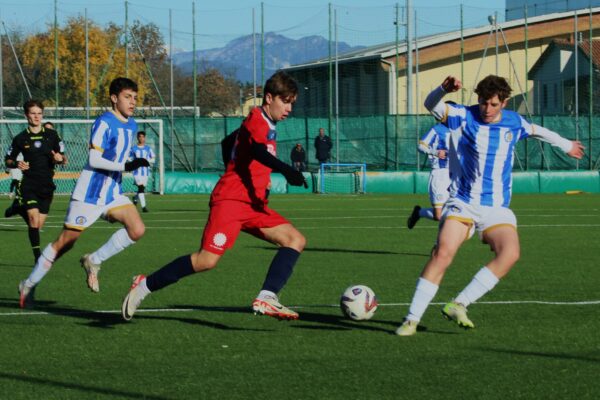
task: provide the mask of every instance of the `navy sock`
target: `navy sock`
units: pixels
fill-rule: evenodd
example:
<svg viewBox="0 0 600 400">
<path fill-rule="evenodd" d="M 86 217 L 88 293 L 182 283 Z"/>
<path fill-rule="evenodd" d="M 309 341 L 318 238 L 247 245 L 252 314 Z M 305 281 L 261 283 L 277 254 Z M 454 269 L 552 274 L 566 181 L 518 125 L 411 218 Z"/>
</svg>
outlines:
<svg viewBox="0 0 600 400">
<path fill-rule="evenodd" d="M 174 260 L 157 271 L 146 277 L 146 285 L 151 292 L 161 289 L 176 282 L 184 277 L 192 274 L 195 272 L 192 264 L 190 255 L 185 255 Z"/>
<path fill-rule="evenodd" d="M 28 233 L 29 239 L 34 256 L 35 260 L 37 261 L 41 253 L 40 248 L 40 238 L 39 229 L 30 227 L 28 229 Z"/>
<path fill-rule="evenodd" d="M 270 267 L 262 287 L 262 290 L 267 290 L 277 294 L 285 285 L 287 281 L 292 274 L 295 265 L 301 253 L 289 247 L 280 247 L 271 263 Z"/>
</svg>

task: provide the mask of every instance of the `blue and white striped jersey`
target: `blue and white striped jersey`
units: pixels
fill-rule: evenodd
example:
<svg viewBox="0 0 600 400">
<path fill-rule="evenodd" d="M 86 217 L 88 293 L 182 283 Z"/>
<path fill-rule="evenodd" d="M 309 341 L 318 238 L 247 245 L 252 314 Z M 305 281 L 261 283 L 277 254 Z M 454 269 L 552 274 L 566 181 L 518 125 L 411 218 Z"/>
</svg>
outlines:
<svg viewBox="0 0 600 400">
<path fill-rule="evenodd" d="M 448 158 L 440 159 L 436 156 L 439 150 L 444 150 L 448 151 L 449 147 L 449 140 L 450 136 L 448 127 L 442 124 L 436 124 L 424 135 L 421 138 L 419 142 L 419 150 L 427 154 L 428 154 L 429 161 L 432 169 L 439 169 L 448 168 Z"/>
<path fill-rule="evenodd" d="M 137 145 L 132 147 L 130 153 L 130 157 L 129 155 L 130 160 L 136 158 L 144 158 L 149 161 L 150 165 L 154 163 L 155 157 L 154 153 L 149 145 L 141 146 Z M 132 172 L 134 176 L 148 176 L 150 167 L 140 167 Z"/>
<path fill-rule="evenodd" d="M 130 118 L 125 122 L 120 119 L 112 112 L 106 112 L 97 118 L 92 127 L 89 145 L 91 149 L 101 151 L 103 159 L 123 165 L 128 159 L 137 128 L 137 124 L 134 119 Z M 91 168 L 89 159 L 78 180 L 72 198 L 91 204 L 103 205 L 111 203 L 118 195 L 122 194 L 121 182 L 122 178 L 122 172 Z"/>
<path fill-rule="evenodd" d="M 450 130 L 450 175 L 452 180 L 451 195 L 457 197 L 466 203 L 478 205 L 509 207 L 512 191 L 512 172 L 515 146 L 519 140 L 526 138 L 533 133 L 532 125 L 514 111 L 502 110 L 501 120 L 496 123 L 485 123 L 481 121 L 478 105 L 468 107 L 457 105 L 446 104 L 446 112 L 442 122 L 447 125 Z"/>
</svg>

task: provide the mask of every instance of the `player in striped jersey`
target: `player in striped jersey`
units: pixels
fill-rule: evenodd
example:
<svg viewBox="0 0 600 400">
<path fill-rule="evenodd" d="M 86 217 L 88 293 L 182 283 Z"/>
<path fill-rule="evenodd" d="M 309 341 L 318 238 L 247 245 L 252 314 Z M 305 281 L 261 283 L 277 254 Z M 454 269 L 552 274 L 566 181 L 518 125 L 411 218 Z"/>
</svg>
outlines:
<svg viewBox="0 0 600 400">
<path fill-rule="evenodd" d="M 418 150 L 428 155 L 429 160 L 431 167 L 431 172 L 429 178 L 429 194 L 432 208 L 421 208 L 419 205 L 415 206 L 407 221 L 407 228 L 412 229 L 421 217 L 438 221 L 441 219 L 442 207 L 449 197 L 449 191 L 450 181 L 447 156 L 449 139 L 449 130 L 445 125 L 438 123 L 431 128 L 420 140 L 418 146 Z"/>
<path fill-rule="evenodd" d="M 132 172 L 134 178 L 135 184 L 138 188 L 138 191 L 132 200 L 135 205 L 139 201 L 143 212 L 148 212 L 146 205 L 145 190 L 150 172 L 150 167 L 144 166 L 136 169 Z M 130 159 L 141 158 L 148 160 L 149 164 L 153 165 L 155 161 L 155 156 L 153 151 L 150 146 L 146 144 L 146 133 L 140 130 L 137 134 L 137 145 L 131 148 Z"/>
<path fill-rule="evenodd" d="M 475 90 L 478 96 L 478 104 L 471 106 L 453 105 L 440 102 L 446 93 L 459 91 L 463 85 L 457 78 L 450 76 L 426 98 L 425 105 L 435 117 L 448 127 L 451 135 L 449 153 L 451 181 L 451 195 L 444 207 L 438 237 L 438 243 L 421 274 L 407 315 L 403 323 L 395 332 L 401 336 L 409 336 L 416 333 L 418 323 L 437 291 L 446 271 L 463 242 L 470 237 L 473 228 L 478 231 L 483 242 L 489 245 L 494 254 L 493 259 L 480 269 L 469 284 L 450 302 L 443 307 L 442 314 L 465 329 L 474 328 L 474 324 L 467 316 L 467 307 L 491 290 L 510 270 L 520 257 L 520 247 L 515 214 L 509 209 L 512 191 L 512 171 L 515 147 L 518 141 L 530 137 L 544 141 L 560 149 L 572 158 L 579 159 L 584 156 L 584 148 L 580 142 L 568 140 L 556 133 L 527 121 L 514 111 L 505 110 L 512 89 L 504 78 L 491 75 L 479 82 Z"/>
<path fill-rule="evenodd" d="M 82 257 L 81 262 L 86 274 L 87 285 L 94 292 L 99 292 L 98 275 L 101 263 L 137 241 L 144 235 L 145 227 L 135 207 L 127 197 L 122 194 L 121 183 L 123 171 L 131 171 L 141 166 L 148 166 L 148 161 L 144 159 L 128 160 L 134 134 L 137 130 L 137 125 L 132 117 L 137 101 L 138 84 L 127 78 L 117 78 L 111 82 L 109 90 L 112 110 L 101 115 L 93 124 L 89 146 L 90 146 L 88 162 L 81 173 L 71 198 L 63 229 L 58 238 L 44 249 L 29 277 L 19 284 L 20 306 L 24 307 L 28 296 L 34 286 L 38 284 L 50 269 L 57 259 L 71 249 L 83 231 L 101 217 L 111 222 L 117 221 L 124 225 L 106 243 L 93 253 Z"/>
</svg>

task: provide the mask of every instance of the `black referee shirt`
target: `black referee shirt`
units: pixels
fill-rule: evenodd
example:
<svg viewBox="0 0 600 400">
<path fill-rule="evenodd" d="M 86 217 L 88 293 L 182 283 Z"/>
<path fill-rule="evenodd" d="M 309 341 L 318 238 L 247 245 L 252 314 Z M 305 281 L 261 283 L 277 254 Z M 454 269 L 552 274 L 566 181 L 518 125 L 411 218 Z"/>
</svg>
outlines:
<svg viewBox="0 0 600 400">
<path fill-rule="evenodd" d="M 19 153 L 23 154 L 24 161 L 29 163 L 29 169 L 23 171 L 23 185 L 28 184 L 42 184 L 53 183 L 52 180 L 54 173 L 54 165 L 52 151 L 59 153 L 64 154 L 64 144 L 58 133 L 54 130 L 42 127 L 41 131 L 37 133 L 33 133 L 26 129 L 13 138 L 11 146 L 6 155 L 5 160 L 11 159 L 16 163 L 16 159 Z"/>
</svg>

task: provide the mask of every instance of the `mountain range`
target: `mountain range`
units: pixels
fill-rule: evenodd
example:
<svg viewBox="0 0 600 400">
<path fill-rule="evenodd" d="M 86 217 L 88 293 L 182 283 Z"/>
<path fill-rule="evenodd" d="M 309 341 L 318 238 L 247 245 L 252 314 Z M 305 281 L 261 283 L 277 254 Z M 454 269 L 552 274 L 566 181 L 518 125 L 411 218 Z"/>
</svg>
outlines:
<svg viewBox="0 0 600 400">
<path fill-rule="evenodd" d="M 265 71 L 265 79 L 278 69 L 327 57 L 329 53 L 329 41 L 323 37 L 314 35 L 296 39 L 292 39 L 279 34 L 270 32 L 265 34 L 264 41 L 265 55 L 264 59 Z M 253 44 L 252 35 L 246 35 L 230 41 L 223 47 L 196 51 L 197 70 L 201 71 L 207 68 L 216 68 L 227 76 L 232 76 L 241 82 L 253 82 Z M 173 62 L 186 73 L 192 73 L 193 67 L 193 52 L 181 52 L 173 55 Z M 261 80 L 261 57 L 260 34 L 256 34 L 256 71 L 257 81 Z M 338 42 L 338 54 L 360 49 L 365 46 L 351 46 L 344 42 Z"/>
</svg>

